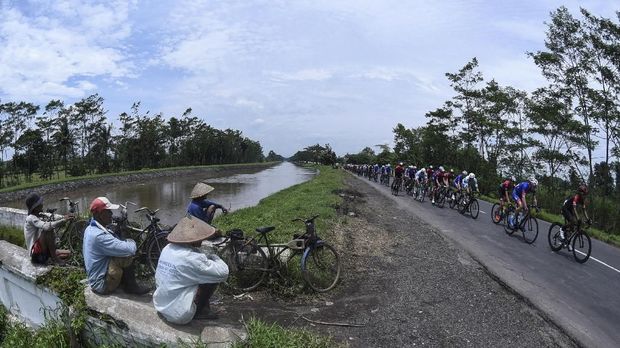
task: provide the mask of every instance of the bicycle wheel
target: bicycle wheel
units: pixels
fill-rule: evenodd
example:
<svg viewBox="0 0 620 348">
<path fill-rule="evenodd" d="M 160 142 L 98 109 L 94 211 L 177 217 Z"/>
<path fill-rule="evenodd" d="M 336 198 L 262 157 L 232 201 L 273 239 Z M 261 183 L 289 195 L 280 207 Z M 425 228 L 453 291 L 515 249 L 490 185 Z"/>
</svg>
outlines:
<svg viewBox="0 0 620 348">
<path fill-rule="evenodd" d="M 523 222 L 523 227 L 521 228 L 523 235 L 524 241 L 529 244 L 530 244 L 534 243 L 537 238 L 538 234 L 538 223 L 536 218 L 532 216 L 530 216 L 527 221 Z"/>
<path fill-rule="evenodd" d="M 65 233 L 67 233 L 67 240 L 69 248 L 72 253 L 82 253 L 83 237 L 84 231 L 88 225 L 88 222 L 84 220 L 75 220 L 71 225 Z"/>
<path fill-rule="evenodd" d="M 425 188 L 423 189 L 421 189 L 420 198 L 419 200 L 422 204 L 424 201 L 427 193 L 427 189 Z"/>
<path fill-rule="evenodd" d="M 145 261 L 147 265 L 151 272 L 155 273 L 158 263 L 159 258 L 163 249 L 168 243 L 167 237 L 167 233 L 165 234 L 161 234 L 151 239 L 151 240 L 147 246 L 146 249 Z"/>
<path fill-rule="evenodd" d="M 515 216 L 514 209 L 509 208 L 506 214 L 504 221 L 504 228 L 505 232 L 509 235 L 511 235 L 515 232 L 516 228 L 515 226 L 511 225 L 511 221 L 514 221 L 516 217 Z"/>
<path fill-rule="evenodd" d="M 492 207 L 491 212 L 491 218 L 493 223 L 495 224 L 499 224 L 502 220 L 501 212 L 499 203 L 495 203 Z"/>
<path fill-rule="evenodd" d="M 339 256 L 335 249 L 330 245 L 324 242 L 319 242 L 307 248 L 302 259 L 302 272 L 305 282 L 313 289 L 318 292 L 325 292 L 333 288 L 337 283 L 339 279 L 341 270 Z"/>
<path fill-rule="evenodd" d="M 445 205 L 445 192 L 443 189 L 438 192 L 438 196 L 436 201 L 436 205 L 440 208 L 443 208 Z"/>
<path fill-rule="evenodd" d="M 253 290 L 259 286 L 265 279 L 269 270 L 267 257 L 262 249 L 254 243 L 247 243 L 247 241 L 231 241 L 222 252 L 222 257 L 229 267 L 229 276 L 225 284 L 231 288 L 240 292 L 245 292 Z"/>
<path fill-rule="evenodd" d="M 556 252 L 562 249 L 563 245 L 562 244 L 562 240 L 560 236 L 560 229 L 562 228 L 562 224 L 557 223 L 553 223 L 550 227 L 548 233 L 548 242 L 551 249 L 551 250 Z"/>
<path fill-rule="evenodd" d="M 469 210 L 470 214 L 473 219 L 477 219 L 477 218 L 479 214 L 479 204 L 477 200 L 478 199 L 472 198 L 469 205 Z"/>
<path fill-rule="evenodd" d="M 579 263 L 585 263 L 589 258 L 591 254 L 591 242 L 590 238 L 585 231 L 579 231 L 573 238 L 572 242 L 573 254 L 575 260 Z"/>
</svg>

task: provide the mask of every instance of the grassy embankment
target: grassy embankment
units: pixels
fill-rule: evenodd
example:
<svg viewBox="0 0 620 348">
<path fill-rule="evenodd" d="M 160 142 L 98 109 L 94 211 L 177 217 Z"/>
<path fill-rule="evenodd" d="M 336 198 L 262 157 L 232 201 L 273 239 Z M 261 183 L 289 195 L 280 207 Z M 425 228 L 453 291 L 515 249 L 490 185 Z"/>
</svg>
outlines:
<svg viewBox="0 0 620 348">
<path fill-rule="evenodd" d="M 594 238 L 601 241 L 615 246 L 620 247 L 620 235 L 614 234 L 592 227 L 590 227 L 587 231 L 590 237 Z M 560 215 L 554 214 L 549 212 L 542 208 L 539 213 L 534 212 L 533 215 L 538 219 L 546 221 L 550 223 L 564 223 L 564 218 Z M 485 195 L 480 195 L 479 198 L 492 204 L 497 203 L 498 198 Z M 539 236 L 542 234 L 546 237 L 547 230 L 539 229 Z"/>
<path fill-rule="evenodd" d="M 297 217 L 306 218 L 316 215 L 321 215 L 316 221 L 318 235 L 329 241 L 327 233 L 335 222 L 336 212 L 335 208 L 343 199 L 334 192 L 343 187 L 343 172 L 327 166 L 318 167 L 321 172 L 312 180 L 285 189 L 261 200 L 257 206 L 242 209 L 230 214 L 221 216 L 215 220 L 214 224 L 219 228 L 225 231 L 235 228 L 240 228 L 247 234 L 255 234 L 255 228 L 263 226 L 276 226 L 275 230 L 269 233 L 270 241 L 279 242 L 285 242 L 291 240 L 293 233 L 304 232 L 304 224 L 290 221 Z"/>
<path fill-rule="evenodd" d="M 302 224 L 293 224 L 289 221 L 295 217 L 307 217 L 317 214 L 322 216 L 317 222 L 318 230 L 326 232 L 336 221 L 335 207 L 342 199 L 334 192 L 343 187 L 343 172 L 327 167 L 320 167 L 320 172 L 314 179 L 283 190 L 262 200 L 257 206 L 243 209 L 219 218 L 216 223 L 221 229 L 240 228 L 251 232 L 255 227 L 274 224 L 278 228 L 269 235 L 275 241 L 285 241 L 290 239 L 292 234 L 303 229 Z M 86 310 L 83 292 L 83 285 L 78 282 L 85 277 L 83 270 L 71 268 L 54 268 L 52 272 L 37 281 L 56 291 L 65 304 L 73 304 L 75 313 L 71 321 L 71 330 L 62 321 L 52 320 L 34 333 L 22 324 L 8 322 L 5 309 L 0 306 L 0 347 L 18 347 L 69 346 L 69 330 L 80 331 L 84 324 Z M 269 324 L 252 318 L 247 325 L 249 336 L 248 342 L 239 343 L 234 347 L 311 347 L 322 348 L 333 347 L 338 345 L 329 338 L 310 333 L 304 330 L 290 330 L 274 324 Z M 187 347 L 204 347 L 200 342 L 183 345 Z M 21 230 L 1 233 L 18 234 L 24 241 Z"/>
<path fill-rule="evenodd" d="M 8 241 L 8 242 L 21 247 L 24 247 L 25 244 L 24 239 L 24 234 L 23 229 L 7 226 L 0 226 L 0 239 Z"/>
<path fill-rule="evenodd" d="M 208 165 L 198 166 L 186 166 L 150 169 L 145 169 L 132 171 L 128 171 L 109 173 L 95 174 L 80 176 L 72 176 L 66 177 L 63 175 L 58 178 L 49 180 L 44 180 L 35 177 L 31 182 L 23 183 L 18 185 L 7 187 L 0 189 L 0 193 L 5 192 L 10 192 L 37 187 L 53 184 L 83 180 L 94 179 L 115 176 L 123 176 L 137 174 L 142 174 L 158 172 L 182 170 L 203 169 L 210 169 L 233 167 L 248 167 L 258 165 L 266 165 L 278 163 L 279 162 L 261 162 L 259 163 L 231 164 Z"/>
</svg>

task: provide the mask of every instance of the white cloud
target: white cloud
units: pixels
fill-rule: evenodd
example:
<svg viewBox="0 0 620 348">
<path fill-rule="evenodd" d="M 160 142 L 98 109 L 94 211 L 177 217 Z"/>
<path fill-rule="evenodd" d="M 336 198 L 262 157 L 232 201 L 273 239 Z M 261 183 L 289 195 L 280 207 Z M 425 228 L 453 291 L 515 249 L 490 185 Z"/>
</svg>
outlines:
<svg viewBox="0 0 620 348">
<path fill-rule="evenodd" d="M 258 118 L 254 120 L 253 123 L 254 124 L 258 125 L 261 124 L 265 123 L 265 120 L 261 118 Z"/>
<path fill-rule="evenodd" d="M 0 28 L 0 93 L 16 99 L 41 100 L 51 97 L 78 97 L 97 87 L 87 79 L 99 76 L 121 77 L 129 75 L 129 67 L 119 43 L 129 35 L 129 26 L 127 22 L 128 4 L 120 2 L 103 5 L 93 5 L 76 1 L 48 2 L 42 1 L 34 3 L 22 3 L 23 8 L 13 8 L 6 6 L 1 9 L 3 17 Z M 71 82 L 74 77 L 78 78 L 79 82 Z M 29 16 L 24 16 L 27 11 Z"/>
<path fill-rule="evenodd" d="M 330 79 L 333 75 L 332 72 L 325 69 L 305 69 L 297 71 L 288 73 L 273 71 L 266 74 L 270 75 L 272 80 L 277 82 L 284 81 L 322 81 Z"/>
<path fill-rule="evenodd" d="M 240 98 L 236 99 L 235 104 L 242 107 L 246 107 L 251 109 L 260 110 L 264 108 L 264 106 L 260 103 L 249 99 L 243 98 Z"/>
</svg>

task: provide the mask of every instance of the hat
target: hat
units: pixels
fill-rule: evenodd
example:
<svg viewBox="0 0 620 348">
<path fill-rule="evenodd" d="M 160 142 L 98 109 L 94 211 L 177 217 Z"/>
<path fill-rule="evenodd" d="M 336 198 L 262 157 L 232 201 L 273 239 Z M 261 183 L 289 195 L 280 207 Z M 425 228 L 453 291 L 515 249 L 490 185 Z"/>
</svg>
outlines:
<svg viewBox="0 0 620 348">
<path fill-rule="evenodd" d="M 91 213 L 102 212 L 100 211 L 107 210 L 114 210 L 119 208 L 120 206 L 117 204 L 112 204 L 107 197 L 98 197 L 92 201 L 90 205 L 90 209 Z"/>
<path fill-rule="evenodd" d="M 191 192 L 190 197 L 193 199 L 198 198 L 204 196 L 215 189 L 211 186 L 203 182 L 198 182 L 194 187 Z"/>
<path fill-rule="evenodd" d="M 190 216 L 186 216 L 181 219 L 167 237 L 168 241 L 171 243 L 192 243 L 202 241 L 213 235 L 217 231 L 214 227 L 201 220 L 198 218 Z"/>
<path fill-rule="evenodd" d="M 25 202 L 28 209 L 28 214 L 31 214 L 34 209 L 35 208 L 42 204 L 43 200 L 41 196 L 36 193 L 30 193 L 27 197 Z"/>
</svg>

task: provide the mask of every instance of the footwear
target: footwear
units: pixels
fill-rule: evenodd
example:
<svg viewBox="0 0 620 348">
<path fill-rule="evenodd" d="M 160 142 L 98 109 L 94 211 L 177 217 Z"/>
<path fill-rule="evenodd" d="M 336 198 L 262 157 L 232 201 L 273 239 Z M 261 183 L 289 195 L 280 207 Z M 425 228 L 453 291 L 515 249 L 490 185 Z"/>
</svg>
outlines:
<svg viewBox="0 0 620 348">
<path fill-rule="evenodd" d="M 564 241 L 565 238 L 564 231 L 561 227 L 559 233 L 559 234 L 561 241 Z"/>
<path fill-rule="evenodd" d="M 573 250 L 572 246 L 569 244 L 567 244 L 567 248 L 569 252 L 572 252 Z"/>
<path fill-rule="evenodd" d="M 126 285 L 124 288 L 125 293 L 139 295 L 143 295 L 151 291 L 151 287 L 147 287 L 141 286 L 136 283 L 129 286 Z"/>
<path fill-rule="evenodd" d="M 213 311 L 209 308 L 205 308 L 200 312 L 198 314 L 198 312 L 194 315 L 193 319 L 200 320 L 215 320 L 219 319 L 219 315 L 218 313 Z"/>
</svg>

